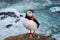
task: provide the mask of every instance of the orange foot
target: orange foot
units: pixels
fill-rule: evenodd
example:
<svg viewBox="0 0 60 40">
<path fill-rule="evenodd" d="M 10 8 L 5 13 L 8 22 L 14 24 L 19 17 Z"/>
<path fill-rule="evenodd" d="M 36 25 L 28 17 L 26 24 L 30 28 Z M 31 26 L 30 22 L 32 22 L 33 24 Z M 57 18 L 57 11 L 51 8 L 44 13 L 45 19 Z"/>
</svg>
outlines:
<svg viewBox="0 0 60 40">
<path fill-rule="evenodd" d="M 34 32 L 30 32 L 27 34 L 29 34 L 33 37 L 34 36 Z"/>
</svg>

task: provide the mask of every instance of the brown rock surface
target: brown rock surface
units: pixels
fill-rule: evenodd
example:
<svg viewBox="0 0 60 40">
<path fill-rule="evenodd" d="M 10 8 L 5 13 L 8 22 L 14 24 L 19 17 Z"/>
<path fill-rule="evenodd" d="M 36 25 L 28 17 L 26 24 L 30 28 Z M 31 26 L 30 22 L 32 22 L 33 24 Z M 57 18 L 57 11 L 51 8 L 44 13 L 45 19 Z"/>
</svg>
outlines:
<svg viewBox="0 0 60 40">
<path fill-rule="evenodd" d="M 15 36 L 11 36 L 4 39 L 5 40 L 56 40 L 56 39 L 49 36 L 43 36 L 36 34 L 35 33 L 32 39 L 29 34 L 22 34 Z"/>
</svg>

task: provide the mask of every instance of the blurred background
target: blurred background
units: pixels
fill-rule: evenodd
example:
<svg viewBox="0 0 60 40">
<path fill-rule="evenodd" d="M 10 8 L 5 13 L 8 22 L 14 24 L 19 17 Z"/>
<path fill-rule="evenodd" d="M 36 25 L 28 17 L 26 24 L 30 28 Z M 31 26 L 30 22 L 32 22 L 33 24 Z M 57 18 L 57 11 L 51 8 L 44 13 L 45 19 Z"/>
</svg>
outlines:
<svg viewBox="0 0 60 40">
<path fill-rule="evenodd" d="M 8 12 L 12 11 L 13 12 L 18 16 L 21 14 L 27 13 L 25 12 L 29 9 L 33 9 L 35 12 L 35 18 L 39 21 L 40 25 L 38 29 L 36 30 L 40 33 L 38 34 L 45 35 L 50 35 L 58 40 L 60 39 L 60 0 L 0 0 L 0 13 L 3 12 Z M 22 22 L 21 21 L 20 19 L 16 24 L 15 21 L 17 19 L 19 18 L 15 18 L 13 15 L 13 17 L 7 16 L 5 17 L 4 15 L 5 18 L 3 19 L 1 19 L 2 16 L 3 18 L 3 15 L 0 15 L 0 35 L 0 40 L 2 40 L 6 37 L 13 35 L 23 34 L 28 32 L 30 30 L 28 30 L 24 27 Z M 8 25 L 10 24 L 12 25 L 8 28 L 5 27 Z"/>
</svg>

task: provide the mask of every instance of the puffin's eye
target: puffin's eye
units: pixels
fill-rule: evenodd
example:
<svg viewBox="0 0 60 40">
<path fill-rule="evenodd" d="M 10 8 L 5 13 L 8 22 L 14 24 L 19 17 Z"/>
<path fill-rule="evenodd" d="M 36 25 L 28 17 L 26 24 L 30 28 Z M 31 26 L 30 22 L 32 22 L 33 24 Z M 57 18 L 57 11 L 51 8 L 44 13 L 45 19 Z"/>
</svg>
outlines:
<svg viewBox="0 0 60 40">
<path fill-rule="evenodd" d="M 30 11 L 29 13 L 31 13 Z"/>
</svg>

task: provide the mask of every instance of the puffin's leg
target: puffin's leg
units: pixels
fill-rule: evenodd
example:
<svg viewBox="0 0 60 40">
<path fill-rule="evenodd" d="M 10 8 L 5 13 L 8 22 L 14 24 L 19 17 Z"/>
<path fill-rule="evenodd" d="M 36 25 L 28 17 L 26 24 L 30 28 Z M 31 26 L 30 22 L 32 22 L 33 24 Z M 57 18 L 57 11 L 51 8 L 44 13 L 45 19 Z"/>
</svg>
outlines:
<svg viewBox="0 0 60 40">
<path fill-rule="evenodd" d="M 35 29 L 34 32 L 33 31 L 32 35 L 33 37 L 35 33 Z"/>
<path fill-rule="evenodd" d="M 32 34 L 31 29 L 29 33 L 28 31 L 28 34 Z"/>
<path fill-rule="evenodd" d="M 27 33 L 31 36 L 29 37 L 33 37 L 35 33 L 35 29 L 34 32 L 31 32 L 31 29 L 29 33 Z"/>
<path fill-rule="evenodd" d="M 34 33 L 35 35 L 35 31 L 34 29 Z"/>
<path fill-rule="evenodd" d="M 30 29 L 30 35 L 32 33 Z"/>
<path fill-rule="evenodd" d="M 30 35 L 30 38 L 34 37 L 31 35 L 33 34 L 30 29 L 30 32 L 27 33 Z"/>
</svg>

